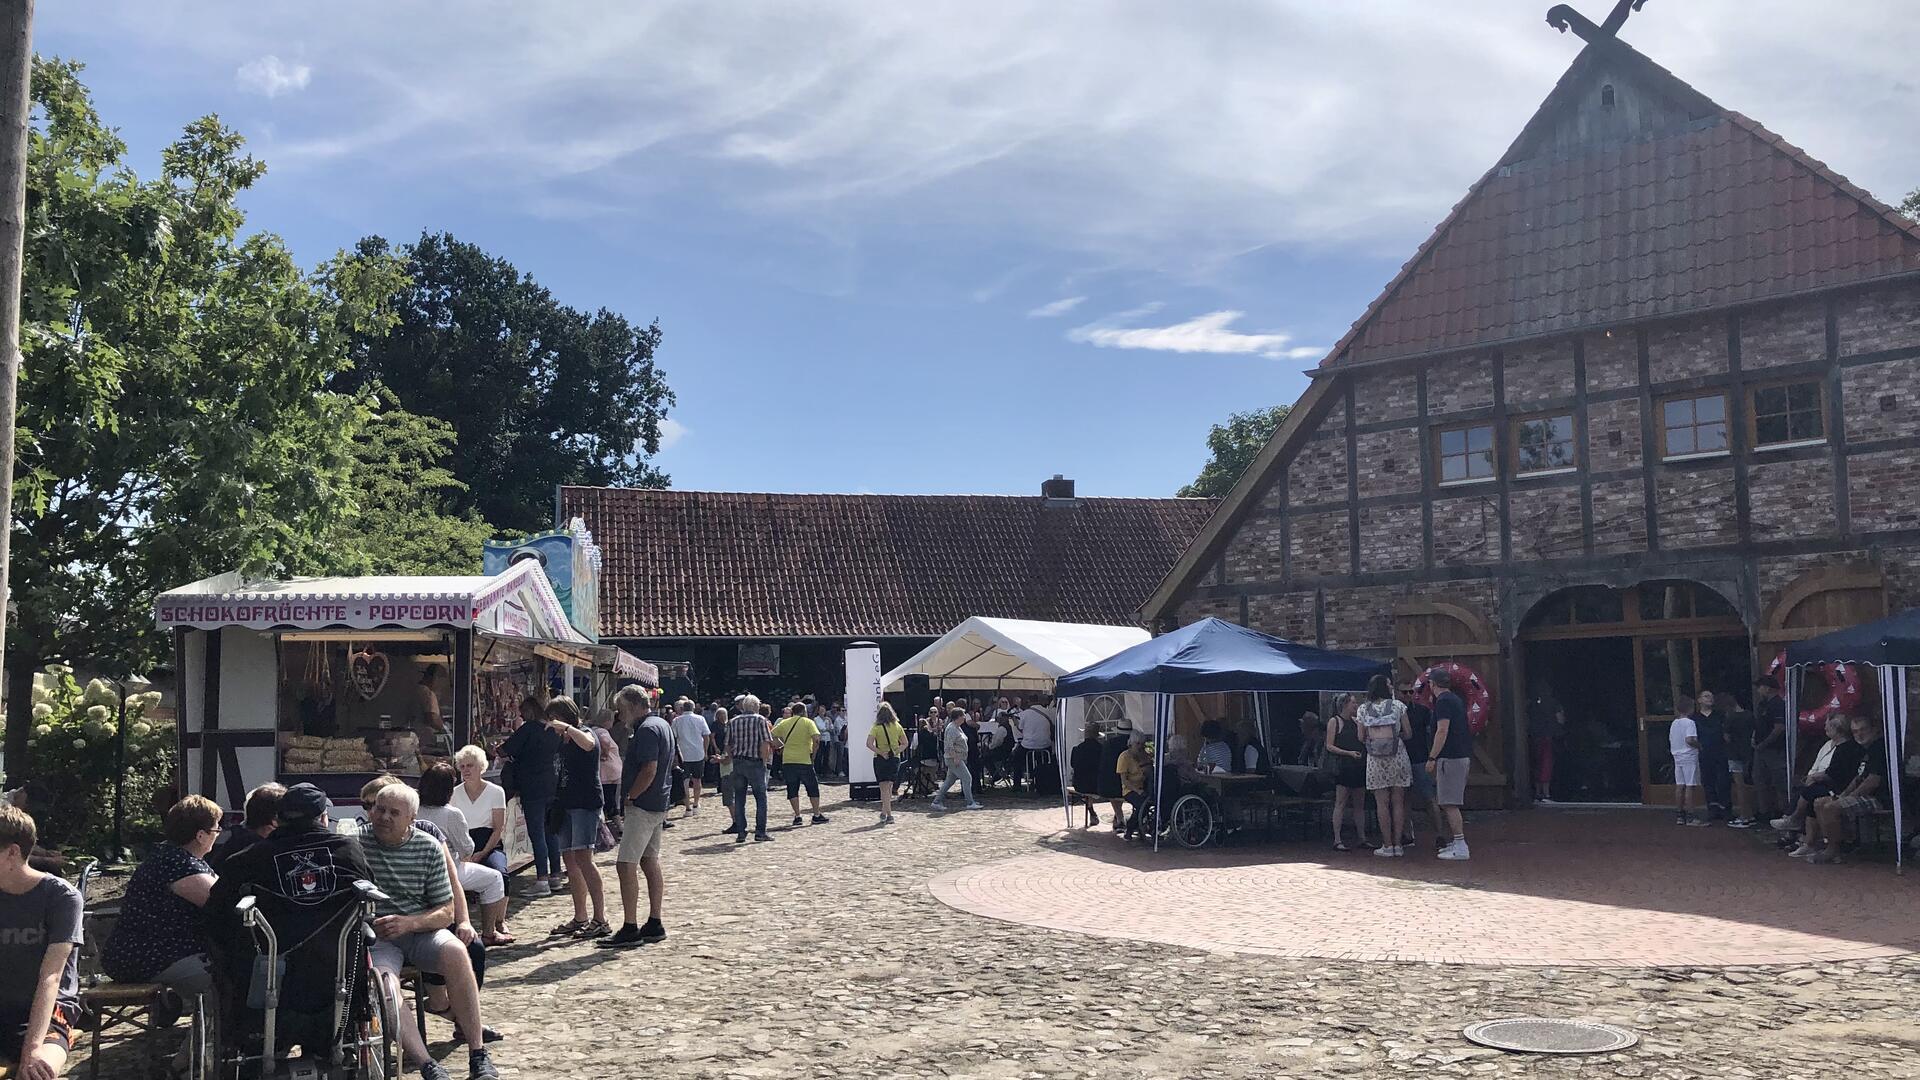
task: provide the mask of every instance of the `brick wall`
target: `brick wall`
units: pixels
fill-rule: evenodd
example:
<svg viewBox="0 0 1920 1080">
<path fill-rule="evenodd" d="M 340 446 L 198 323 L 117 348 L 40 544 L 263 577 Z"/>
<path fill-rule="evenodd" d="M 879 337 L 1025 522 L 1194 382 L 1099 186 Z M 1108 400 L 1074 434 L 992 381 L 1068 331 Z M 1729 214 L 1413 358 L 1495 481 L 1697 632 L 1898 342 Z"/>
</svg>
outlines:
<svg viewBox="0 0 1920 1080">
<path fill-rule="evenodd" d="M 1224 550 L 1225 580 L 1236 583 L 1280 578 L 1283 568 L 1282 519 L 1255 515 L 1246 519 Z"/>
<path fill-rule="evenodd" d="M 1513 559 L 1567 558 L 1581 555 L 1584 550 L 1581 492 L 1577 485 L 1513 490 L 1509 496 L 1509 515 Z"/>
<path fill-rule="evenodd" d="M 1325 597 L 1326 647 L 1336 649 L 1374 649 L 1391 647 L 1394 642 L 1393 611 L 1401 590 L 1388 586 L 1347 588 L 1327 591 Z"/>
<path fill-rule="evenodd" d="M 1572 339 L 1560 338 L 1543 343 L 1516 347 L 1505 352 L 1503 382 L 1506 400 L 1509 405 L 1524 407 L 1547 400 L 1571 398 L 1576 392 L 1575 368 Z"/>
<path fill-rule="evenodd" d="M 1651 379 L 1656 383 L 1721 373 L 1728 370 L 1727 337 L 1726 323 L 1723 317 L 1706 317 L 1653 325 L 1648 331 L 1649 369 Z"/>
<path fill-rule="evenodd" d="M 1734 472 L 1729 468 L 1692 470 L 1664 468 L 1658 473 L 1656 497 L 1661 545 L 1667 548 L 1701 547 L 1736 543 L 1739 535 L 1734 492 Z"/>
<path fill-rule="evenodd" d="M 1201 598 L 1195 597 L 1181 605 L 1178 612 L 1178 618 L 1181 625 L 1186 625 L 1211 617 L 1234 623 L 1240 623 L 1240 603 L 1238 598 L 1232 597 L 1210 598 Z"/>
<path fill-rule="evenodd" d="M 1845 356 L 1920 346 L 1920 289 L 1911 284 L 1871 290 L 1836 299 L 1835 309 L 1840 355 Z"/>
<path fill-rule="evenodd" d="M 1825 306 L 1822 300 L 1814 299 L 1786 303 L 1769 310 L 1743 312 L 1740 324 L 1742 369 L 1755 370 L 1778 365 L 1823 361 L 1826 357 Z"/>
<path fill-rule="evenodd" d="M 1418 416 L 1418 395 L 1417 376 L 1410 370 L 1371 374 L 1358 378 L 1355 383 L 1355 423 L 1362 425 L 1412 418 Z"/>
<path fill-rule="evenodd" d="M 1419 437 L 1419 428 L 1408 427 L 1374 432 L 1364 432 L 1356 436 L 1357 491 L 1361 498 L 1416 492 L 1422 488 Z"/>
<path fill-rule="evenodd" d="M 1914 434 L 1920 427 L 1920 359 L 1910 358 L 1891 362 L 1866 364 L 1841 370 L 1842 406 L 1848 441 L 1857 442 Z"/>
<path fill-rule="evenodd" d="M 1348 546 L 1349 517 L 1346 512 L 1310 514 L 1294 513 L 1291 523 L 1292 559 L 1291 567 L 1294 577 L 1345 575 L 1350 569 Z"/>
<path fill-rule="evenodd" d="M 1435 562 L 1441 565 L 1497 563 L 1501 555 L 1497 499 L 1489 495 L 1436 500 L 1432 505 L 1432 530 Z"/>
<path fill-rule="evenodd" d="M 1805 460 L 1753 464 L 1748 469 L 1749 501 L 1753 537 L 1759 541 L 1835 536 L 1839 531 L 1833 496 L 1833 465 L 1830 457 Z"/>
<path fill-rule="evenodd" d="M 1289 640 L 1312 644 L 1317 642 L 1316 593 L 1309 591 L 1303 592 L 1256 595 L 1248 598 L 1248 625 L 1253 628 Z"/>
<path fill-rule="evenodd" d="M 1606 472 L 1639 467 L 1642 455 L 1640 403 L 1638 399 L 1588 402 L 1588 426 L 1589 438 L 1587 467 L 1596 472 Z"/>
<path fill-rule="evenodd" d="M 1597 482 L 1592 485 L 1592 498 L 1595 552 L 1602 554 L 1641 551 L 1647 549 L 1647 530 L 1643 482 L 1638 479 Z"/>
<path fill-rule="evenodd" d="M 1288 466 L 1289 500 L 1293 507 L 1347 501 L 1346 442 L 1344 436 L 1329 435 L 1324 429 L 1301 447 Z"/>
<path fill-rule="evenodd" d="M 1430 367 L 1427 378 L 1429 415 L 1489 406 L 1493 403 L 1492 361 L 1486 354 L 1476 354 L 1435 363 Z"/>
<path fill-rule="evenodd" d="M 1367 573 L 1419 568 L 1423 561 L 1423 524 L 1421 508 L 1418 504 L 1366 508 L 1360 512 L 1359 545 L 1360 570 Z"/>
<path fill-rule="evenodd" d="M 1920 450 L 1910 449 L 1852 456 L 1849 460 L 1849 497 L 1852 527 L 1857 531 L 1901 529 L 1920 527 L 1920 464 Z"/>
<path fill-rule="evenodd" d="M 1635 334 L 1624 330 L 1611 333 L 1588 334 L 1583 338 L 1587 391 L 1593 393 L 1639 385 L 1637 341 Z"/>
</svg>

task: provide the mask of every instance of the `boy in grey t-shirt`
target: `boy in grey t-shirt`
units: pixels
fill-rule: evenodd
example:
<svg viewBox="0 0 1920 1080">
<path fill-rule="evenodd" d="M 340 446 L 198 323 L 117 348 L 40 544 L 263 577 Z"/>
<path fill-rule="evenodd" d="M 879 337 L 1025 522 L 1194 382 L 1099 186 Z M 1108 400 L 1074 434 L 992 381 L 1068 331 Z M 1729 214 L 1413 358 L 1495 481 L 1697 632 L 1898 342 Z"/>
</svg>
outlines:
<svg viewBox="0 0 1920 1080">
<path fill-rule="evenodd" d="M 82 939 L 82 899 L 65 881 L 29 867 L 28 860 L 38 836 L 34 821 L 23 809 L 0 805 L 0 1056 L 21 1062 L 20 1075 L 31 1080 L 52 1080 L 64 1067 L 78 1013 L 77 947 Z"/>
</svg>

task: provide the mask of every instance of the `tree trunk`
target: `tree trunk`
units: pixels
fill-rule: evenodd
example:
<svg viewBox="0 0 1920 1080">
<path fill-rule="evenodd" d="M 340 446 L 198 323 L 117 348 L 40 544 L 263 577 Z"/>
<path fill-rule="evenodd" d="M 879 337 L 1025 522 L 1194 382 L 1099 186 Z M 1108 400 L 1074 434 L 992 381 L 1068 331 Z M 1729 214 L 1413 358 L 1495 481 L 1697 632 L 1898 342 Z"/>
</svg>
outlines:
<svg viewBox="0 0 1920 1080">
<path fill-rule="evenodd" d="M 6 774 L 5 787 L 11 790 L 26 782 L 31 777 L 31 764 L 28 737 L 33 726 L 31 689 L 38 664 L 33 656 L 16 648 L 5 657 L 7 679 L 6 710 L 7 720 L 4 743 L 4 754 Z"/>
<path fill-rule="evenodd" d="M 31 67 L 33 0 L 0 0 L 0 664 L 7 660 L 6 635 L 10 604 L 9 582 L 17 383 L 20 361 L 20 318 Z M 13 759 L 16 751 L 24 764 L 27 732 L 31 724 L 30 707 L 15 703 L 30 702 L 31 666 L 24 684 L 16 677 L 8 693 L 11 706 L 6 741 L 9 773 L 20 773 Z M 16 665 L 7 664 L 5 669 L 17 675 Z"/>
</svg>

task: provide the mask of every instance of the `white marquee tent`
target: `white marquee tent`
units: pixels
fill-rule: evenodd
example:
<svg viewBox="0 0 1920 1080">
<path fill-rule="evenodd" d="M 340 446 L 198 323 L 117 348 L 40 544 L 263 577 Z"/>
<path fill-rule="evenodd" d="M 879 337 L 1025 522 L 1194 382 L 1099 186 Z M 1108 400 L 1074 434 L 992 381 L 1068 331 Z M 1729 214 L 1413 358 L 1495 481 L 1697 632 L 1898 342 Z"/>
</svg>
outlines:
<svg viewBox="0 0 1920 1080">
<path fill-rule="evenodd" d="M 882 678 L 883 691 L 899 691 L 908 675 L 926 675 L 935 691 L 957 689 L 999 692 L 1035 691 L 1051 693 L 1057 677 L 1087 667 L 1150 638 L 1148 632 L 1137 627 L 1061 623 L 972 616 Z"/>
</svg>

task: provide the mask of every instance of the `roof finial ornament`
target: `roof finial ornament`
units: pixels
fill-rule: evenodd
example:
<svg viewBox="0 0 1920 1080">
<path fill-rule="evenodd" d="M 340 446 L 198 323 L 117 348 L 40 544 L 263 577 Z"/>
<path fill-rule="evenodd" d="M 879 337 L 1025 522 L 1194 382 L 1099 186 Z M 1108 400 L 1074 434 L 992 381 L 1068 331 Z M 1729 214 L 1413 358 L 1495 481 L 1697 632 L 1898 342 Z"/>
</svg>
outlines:
<svg viewBox="0 0 1920 1080">
<path fill-rule="evenodd" d="M 1633 12 L 1641 10 L 1647 0 L 1617 0 L 1615 7 L 1602 25 L 1597 26 L 1568 4 L 1555 5 L 1547 14 L 1547 22 L 1563 33 L 1570 29 L 1589 43 L 1614 38 Z"/>
</svg>

